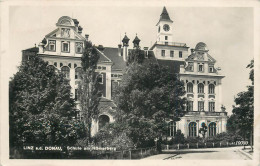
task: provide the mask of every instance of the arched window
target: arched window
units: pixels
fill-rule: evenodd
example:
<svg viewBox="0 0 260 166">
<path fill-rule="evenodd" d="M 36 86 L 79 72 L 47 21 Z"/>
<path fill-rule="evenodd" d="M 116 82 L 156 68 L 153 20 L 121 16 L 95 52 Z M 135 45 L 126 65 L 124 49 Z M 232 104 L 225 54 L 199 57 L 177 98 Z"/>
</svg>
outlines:
<svg viewBox="0 0 260 166">
<path fill-rule="evenodd" d="M 211 122 L 208 127 L 209 136 L 215 136 L 216 134 L 216 123 L 215 122 Z"/>
<path fill-rule="evenodd" d="M 214 84 L 210 84 L 209 86 L 208 93 L 210 94 L 214 94 L 215 92 L 215 85 Z"/>
<path fill-rule="evenodd" d="M 204 84 L 200 83 L 198 85 L 198 93 L 204 93 Z"/>
<path fill-rule="evenodd" d="M 75 70 L 75 79 L 81 79 L 81 75 L 82 69 L 81 67 L 77 67 Z"/>
<path fill-rule="evenodd" d="M 66 78 L 69 78 L 70 72 L 70 68 L 68 66 L 64 66 L 61 68 L 61 72 L 65 74 Z"/>
<path fill-rule="evenodd" d="M 197 135 L 197 129 L 196 122 L 191 122 L 189 125 L 189 136 L 192 137 L 196 137 Z"/>
<path fill-rule="evenodd" d="M 193 93 L 193 85 L 190 81 L 188 84 L 187 82 L 187 93 Z"/>
<path fill-rule="evenodd" d="M 170 121 L 169 124 L 169 136 L 175 136 L 176 132 L 176 122 L 172 121 Z"/>
<path fill-rule="evenodd" d="M 107 115 L 100 115 L 98 119 L 98 125 L 99 129 L 103 128 L 105 125 L 109 123 L 110 119 Z"/>
</svg>

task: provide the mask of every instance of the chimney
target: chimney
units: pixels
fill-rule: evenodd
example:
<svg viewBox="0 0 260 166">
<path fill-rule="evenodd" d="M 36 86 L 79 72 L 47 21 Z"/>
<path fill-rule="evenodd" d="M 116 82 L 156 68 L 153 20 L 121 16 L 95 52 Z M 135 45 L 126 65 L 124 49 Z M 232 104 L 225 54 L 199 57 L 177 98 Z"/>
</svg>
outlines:
<svg viewBox="0 0 260 166">
<path fill-rule="evenodd" d="M 89 35 L 90 34 L 85 34 L 86 41 L 88 41 Z"/>
<path fill-rule="evenodd" d="M 122 57 L 120 56 L 122 56 L 121 51 L 121 49 L 122 45 L 120 44 L 118 44 L 118 56 Z"/>
</svg>

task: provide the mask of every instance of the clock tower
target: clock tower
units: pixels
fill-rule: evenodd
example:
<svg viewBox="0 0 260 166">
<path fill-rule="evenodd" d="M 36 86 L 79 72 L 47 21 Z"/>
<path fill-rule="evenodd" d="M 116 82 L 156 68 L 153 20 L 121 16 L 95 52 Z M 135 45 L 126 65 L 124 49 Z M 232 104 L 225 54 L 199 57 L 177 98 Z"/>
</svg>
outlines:
<svg viewBox="0 0 260 166">
<path fill-rule="evenodd" d="M 165 7 L 164 6 L 162 13 L 161 13 L 159 22 L 156 24 L 157 28 L 157 42 L 161 44 L 166 44 L 167 46 L 167 44 L 172 42 L 173 41 L 172 37 L 173 27 L 173 22 L 170 18 L 168 13 Z"/>
</svg>

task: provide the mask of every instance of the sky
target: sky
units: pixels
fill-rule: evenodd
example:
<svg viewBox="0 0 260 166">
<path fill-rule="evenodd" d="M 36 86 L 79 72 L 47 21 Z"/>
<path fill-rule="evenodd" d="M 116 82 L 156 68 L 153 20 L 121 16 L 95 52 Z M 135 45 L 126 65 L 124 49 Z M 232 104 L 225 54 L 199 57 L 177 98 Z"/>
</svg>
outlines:
<svg viewBox="0 0 260 166">
<path fill-rule="evenodd" d="M 156 34 L 157 30 L 156 25 L 159 19 L 163 6 L 113 6 L 108 6 L 14 6 L 9 8 L 9 55 L 6 59 L 9 65 L 8 72 L 10 78 L 16 72 L 21 60 L 21 51 L 39 44 L 40 41 L 50 32 L 55 29 L 55 25 L 61 16 L 69 16 L 78 19 L 80 27 L 83 27 L 83 34 L 90 34 L 89 39 L 96 45 L 102 45 L 106 47 L 117 47 L 125 32 L 130 39 L 130 47 L 132 47 L 132 41 L 137 33 L 140 40 L 141 47 L 150 47 L 156 40 Z M 217 60 L 216 67 L 221 67 L 221 72 L 225 77 L 222 83 L 223 104 L 227 109 L 229 115 L 231 114 L 234 103 L 234 97 L 240 92 L 246 90 L 246 86 L 250 85 L 249 74 L 250 70 L 246 68 L 253 56 L 253 34 L 254 30 L 253 9 L 249 7 L 182 7 L 166 6 L 168 12 L 170 17 L 174 22 L 173 27 L 173 41 L 176 42 L 186 43 L 188 47 L 194 48 L 198 42 L 203 42 L 207 44 L 211 56 Z"/>
</svg>

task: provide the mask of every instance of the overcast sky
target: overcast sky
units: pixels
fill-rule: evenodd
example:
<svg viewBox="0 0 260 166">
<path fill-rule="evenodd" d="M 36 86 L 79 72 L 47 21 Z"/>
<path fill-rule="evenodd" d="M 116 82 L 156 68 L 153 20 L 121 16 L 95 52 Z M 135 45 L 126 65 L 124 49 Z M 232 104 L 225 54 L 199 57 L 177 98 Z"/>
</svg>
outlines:
<svg viewBox="0 0 260 166">
<path fill-rule="evenodd" d="M 96 45 L 102 45 L 106 47 L 116 47 L 123 36 L 125 32 L 130 39 L 130 47 L 132 47 L 132 41 L 137 33 L 141 41 L 141 47 L 149 46 L 156 41 L 156 24 L 162 11 L 163 6 L 153 7 L 116 7 L 108 6 L 98 7 L 100 6 L 82 7 L 57 7 L 16 6 L 10 8 L 9 15 L 9 42 L 10 54 L 7 60 L 9 64 L 10 77 L 17 71 L 17 67 L 21 61 L 21 50 L 32 47 L 43 39 L 45 35 L 55 29 L 55 24 L 61 16 L 69 16 L 78 19 L 79 23 L 83 28 L 83 34 L 89 34 L 92 42 Z M 223 103 L 226 107 L 230 115 L 232 111 L 232 105 L 234 105 L 234 96 L 239 92 L 246 90 L 246 86 L 250 84 L 249 78 L 249 69 L 245 69 L 253 57 L 253 12 L 252 8 L 243 8 L 197 7 L 174 7 L 166 6 L 169 14 L 174 23 L 173 38 L 174 42 L 182 42 L 187 44 L 190 48 L 194 48 L 198 42 L 205 42 L 208 47 L 210 55 L 214 57 L 217 61 L 216 67 L 221 67 L 221 73 L 226 76 L 223 80 Z"/>
</svg>

